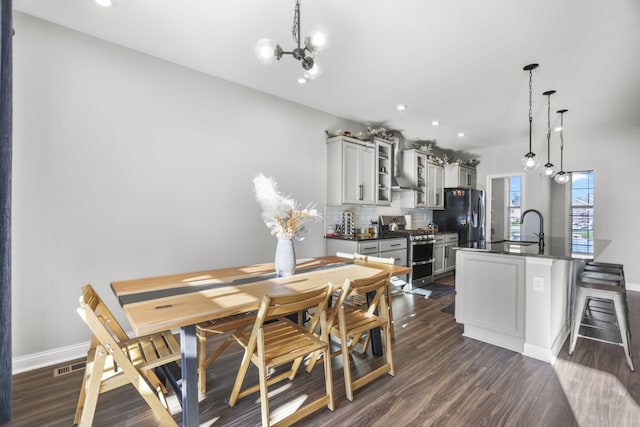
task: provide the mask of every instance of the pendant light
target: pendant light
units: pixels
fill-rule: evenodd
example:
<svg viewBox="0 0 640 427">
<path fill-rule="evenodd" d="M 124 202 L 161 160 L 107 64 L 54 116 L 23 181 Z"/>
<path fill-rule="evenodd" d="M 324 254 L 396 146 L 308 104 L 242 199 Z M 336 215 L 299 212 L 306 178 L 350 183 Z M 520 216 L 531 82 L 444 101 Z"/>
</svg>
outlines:
<svg viewBox="0 0 640 427">
<path fill-rule="evenodd" d="M 303 46 L 300 31 L 300 0 L 296 0 L 294 11 L 294 16 L 292 28 L 292 37 L 297 46 L 291 51 L 284 51 L 281 46 L 272 40 L 267 38 L 259 40 L 255 48 L 255 53 L 259 61 L 266 65 L 270 64 L 281 59 L 283 55 L 291 55 L 294 59 L 299 60 L 304 71 L 304 81 L 314 79 L 321 74 L 321 68 L 316 56 L 329 45 L 328 32 L 323 26 L 319 25 L 315 26 L 304 40 Z"/>
<path fill-rule="evenodd" d="M 540 161 L 532 151 L 532 71 L 538 67 L 538 64 L 529 64 L 522 69 L 529 72 L 529 113 L 528 117 L 529 123 L 529 152 L 525 154 L 521 161 L 524 170 L 528 171 L 532 171 L 538 168 Z"/>
<path fill-rule="evenodd" d="M 550 117 L 550 96 L 557 92 L 554 90 L 544 91 L 543 95 L 547 96 L 547 114 L 548 118 L 547 137 L 547 162 L 544 166 L 544 175 L 550 178 L 553 178 L 557 172 L 554 166 L 550 161 L 550 140 L 551 136 Z"/>
<path fill-rule="evenodd" d="M 560 155 L 561 159 L 560 170 L 554 177 L 556 183 L 561 184 L 566 184 L 569 180 L 570 174 L 565 172 L 563 169 L 563 150 L 564 146 L 563 131 L 564 127 L 563 122 L 563 115 L 569 110 L 563 109 L 556 112 L 560 114 L 561 123 L 560 134 L 561 145 L 560 146 Z"/>
</svg>

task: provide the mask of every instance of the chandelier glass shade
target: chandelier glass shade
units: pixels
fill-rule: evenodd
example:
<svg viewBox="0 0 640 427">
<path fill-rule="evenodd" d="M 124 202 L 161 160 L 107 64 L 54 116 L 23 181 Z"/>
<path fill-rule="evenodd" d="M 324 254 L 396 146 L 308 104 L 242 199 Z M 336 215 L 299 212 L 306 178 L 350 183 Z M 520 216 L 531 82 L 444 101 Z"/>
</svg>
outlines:
<svg viewBox="0 0 640 427">
<path fill-rule="evenodd" d="M 279 44 L 268 38 L 261 39 L 256 43 L 255 52 L 257 58 L 260 63 L 267 65 L 280 60 L 283 55 L 290 55 L 295 59 L 299 61 L 304 72 L 304 78 L 307 80 L 316 79 L 322 72 L 322 68 L 317 60 L 316 55 L 321 52 L 329 46 L 329 34 L 326 28 L 321 25 L 317 25 L 313 27 L 309 34 L 304 40 L 304 46 L 300 35 L 300 0 L 297 0 L 295 6 L 294 17 L 292 29 L 292 37 L 297 46 L 290 51 L 285 51 Z"/>
<path fill-rule="evenodd" d="M 533 171 L 539 167 L 540 161 L 532 151 L 532 71 L 538 67 L 538 64 L 529 64 L 522 69 L 525 71 L 529 71 L 529 113 L 528 117 L 529 123 L 529 150 L 520 161 L 524 170 L 529 171 Z"/>
<path fill-rule="evenodd" d="M 547 96 L 547 116 L 548 120 L 547 133 L 547 162 L 544 166 L 544 173 L 546 177 L 553 178 L 556 174 L 556 170 L 555 166 L 551 163 L 550 158 L 550 141 L 551 135 L 550 112 L 550 101 L 551 95 L 557 92 L 554 90 L 550 90 L 543 93 L 543 95 Z"/>
</svg>

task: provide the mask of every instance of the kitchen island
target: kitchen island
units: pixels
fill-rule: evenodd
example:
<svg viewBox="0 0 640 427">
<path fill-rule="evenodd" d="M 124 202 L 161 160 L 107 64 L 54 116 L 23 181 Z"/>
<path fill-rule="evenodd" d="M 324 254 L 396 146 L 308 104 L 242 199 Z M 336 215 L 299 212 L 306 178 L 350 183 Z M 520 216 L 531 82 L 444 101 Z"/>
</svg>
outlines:
<svg viewBox="0 0 640 427">
<path fill-rule="evenodd" d="M 570 331 L 572 297 L 576 274 L 590 257 L 570 254 L 568 239 L 552 239 L 540 255 L 537 242 L 508 242 L 488 243 L 484 249 L 458 248 L 456 259 L 456 294 L 455 313 L 456 321 L 464 325 L 464 336 L 506 348 L 546 362 L 553 363 Z M 599 240 L 595 246 L 601 251 L 609 242 Z"/>
</svg>

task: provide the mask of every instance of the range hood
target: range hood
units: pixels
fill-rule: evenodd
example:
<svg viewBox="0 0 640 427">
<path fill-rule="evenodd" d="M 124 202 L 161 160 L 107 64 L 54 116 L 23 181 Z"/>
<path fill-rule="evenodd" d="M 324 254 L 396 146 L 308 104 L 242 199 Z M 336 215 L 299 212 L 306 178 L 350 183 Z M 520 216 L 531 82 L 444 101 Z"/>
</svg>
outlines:
<svg viewBox="0 0 640 427">
<path fill-rule="evenodd" d="M 420 188 L 410 180 L 404 176 L 403 176 L 401 168 L 402 152 L 399 148 L 398 142 L 393 144 L 393 160 L 393 171 L 391 181 L 391 187 L 392 191 L 396 191 L 407 190 L 416 191 Z"/>
</svg>

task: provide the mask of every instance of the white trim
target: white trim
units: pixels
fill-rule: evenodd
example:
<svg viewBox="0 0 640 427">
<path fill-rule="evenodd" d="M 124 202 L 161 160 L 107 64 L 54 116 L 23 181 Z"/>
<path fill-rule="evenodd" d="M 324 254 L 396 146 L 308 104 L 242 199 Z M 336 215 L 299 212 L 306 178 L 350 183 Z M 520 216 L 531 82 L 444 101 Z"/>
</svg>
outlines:
<svg viewBox="0 0 640 427">
<path fill-rule="evenodd" d="M 66 363 L 77 359 L 86 358 L 88 350 L 90 346 L 90 341 L 85 342 L 63 347 L 57 348 L 41 352 L 13 358 L 12 363 L 12 373 L 13 375 L 45 367 Z M 181 329 L 177 328 L 171 330 L 173 334 L 179 334 Z M 130 337 L 136 336 L 131 330 L 126 333 Z"/>
<path fill-rule="evenodd" d="M 13 358 L 12 367 L 13 374 L 16 374 L 44 367 L 59 364 L 81 358 L 85 358 L 90 345 L 90 341 L 49 350 L 24 356 L 17 357 Z"/>
<path fill-rule="evenodd" d="M 552 266 L 555 260 L 556 259 L 550 258 L 545 258 L 537 256 L 526 256 L 526 260 L 527 264 L 531 264 L 547 266 Z"/>
<path fill-rule="evenodd" d="M 625 286 L 628 291 L 633 291 L 640 292 L 640 284 L 630 283 L 626 283 Z"/>
</svg>

